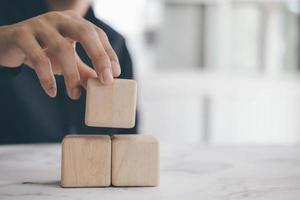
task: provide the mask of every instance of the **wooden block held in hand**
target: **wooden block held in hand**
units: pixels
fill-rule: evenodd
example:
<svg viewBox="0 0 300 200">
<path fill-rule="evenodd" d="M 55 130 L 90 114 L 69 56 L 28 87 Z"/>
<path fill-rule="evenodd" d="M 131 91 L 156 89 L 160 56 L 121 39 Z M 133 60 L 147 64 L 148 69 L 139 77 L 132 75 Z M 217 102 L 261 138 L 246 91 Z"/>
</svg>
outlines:
<svg viewBox="0 0 300 200">
<path fill-rule="evenodd" d="M 116 135 L 112 137 L 112 185 L 117 186 L 157 186 L 159 183 L 159 143 L 157 139 L 150 135 L 140 134 L 142 135 Z"/>
<path fill-rule="evenodd" d="M 68 135 L 63 139 L 62 146 L 62 155 L 61 178 L 61 185 L 64 187 L 85 187 L 108 186 L 111 184 L 111 141 L 109 136 L 105 135 Z"/>
<path fill-rule="evenodd" d="M 109 85 L 105 85 L 101 84 L 99 80 L 94 78 L 88 80 L 87 87 L 86 107 L 85 120 L 86 125 L 96 127 L 128 128 L 134 127 L 135 123 L 136 102 L 137 90 L 137 86 L 136 81 L 132 80 L 120 79 L 114 79 L 113 84 Z"/>
</svg>

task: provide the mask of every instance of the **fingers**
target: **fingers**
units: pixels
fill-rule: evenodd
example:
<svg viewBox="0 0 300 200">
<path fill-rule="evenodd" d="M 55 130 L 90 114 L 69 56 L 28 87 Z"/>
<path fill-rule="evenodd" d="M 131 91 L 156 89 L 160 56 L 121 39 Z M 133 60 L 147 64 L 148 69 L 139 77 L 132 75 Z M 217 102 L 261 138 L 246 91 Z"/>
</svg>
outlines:
<svg viewBox="0 0 300 200">
<path fill-rule="evenodd" d="M 56 82 L 51 68 L 51 64 L 48 58 L 45 54 L 43 50 L 34 36 L 28 33 L 24 32 L 22 38 L 22 42 L 17 42 L 17 43 L 26 56 L 26 58 L 25 63 L 31 66 L 35 71 L 40 81 L 42 87 L 47 94 L 51 97 L 55 97 L 57 93 L 57 91 Z"/>
<path fill-rule="evenodd" d="M 105 51 L 109 57 L 111 62 L 111 66 L 114 78 L 120 76 L 121 72 L 121 70 L 118 58 L 115 52 L 111 46 L 107 36 L 103 30 L 95 26 L 95 29 L 102 43 L 105 50 Z"/>
<path fill-rule="evenodd" d="M 53 61 L 54 61 L 60 66 L 62 73 L 64 77 L 65 83 L 69 97 L 72 99 L 77 99 L 81 96 L 80 78 L 78 70 L 76 61 L 75 50 L 71 43 L 69 42 L 54 30 L 49 29 L 49 30 L 43 32 L 38 34 L 37 36 L 39 40 L 43 45 L 47 47 L 48 52 Z"/>
<path fill-rule="evenodd" d="M 80 56 L 76 56 L 77 60 L 77 65 L 80 76 L 81 84 L 85 89 L 87 86 L 87 82 L 89 78 L 97 78 L 97 73 L 91 68 L 84 63 L 79 57 Z"/>
<path fill-rule="evenodd" d="M 97 73 L 100 80 L 103 84 L 109 84 L 113 82 L 113 77 L 120 75 L 120 69 L 116 55 L 113 50 L 110 46 L 108 41 L 104 32 L 97 33 L 95 26 L 88 22 L 84 20 L 76 20 L 78 21 L 73 20 L 72 23 L 64 23 L 59 25 L 59 29 L 61 33 L 65 36 L 69 37 L 76 41 L 80 42 L 90 58 Z"/>
<path fill-rule="evenodd" d="M 80 85 L 85 86 L 89 77 L 98 77 L 103 84 L 109 84 L 113 82 L 113 78 L 119 76 L 121 71 L 117 55 L 111 46 L 107 37 L 103 30 L 97 27 L 84 19 L 73 12 L 66 12 L 50 12 L 46 14 L 32 18 L 21 23 L 25 28 L 20 35 L 19 44 L 22 51 L 26 55 L 25 62 L 34 68 L 40 81 L 42 86 L 48 95 L 52 97 L 56 96 L 57 91 L 56 84 L 53 72 L 57 73 L 61 73 L 64 77 L 68 95 L 73 99 L 79 99 L 81 92 Z M 76 55 L 75 49 L 67 39 L 80 42 L 91 60 L 95 70 L 91 69 L 80 60 Z M 27 35 L 25 38 L 23 32 Z"/>
</svg>

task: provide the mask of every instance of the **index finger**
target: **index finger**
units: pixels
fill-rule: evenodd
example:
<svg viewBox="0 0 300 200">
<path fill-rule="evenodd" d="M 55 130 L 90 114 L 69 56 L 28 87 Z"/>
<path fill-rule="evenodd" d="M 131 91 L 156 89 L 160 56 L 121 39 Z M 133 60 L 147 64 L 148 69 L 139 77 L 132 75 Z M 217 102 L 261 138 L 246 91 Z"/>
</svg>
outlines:
<svg viewBox="0 0 300 200">
<path fill-rule="evenodd" d="M 110 59 L 106 52 L 104 47 L 101 42 L 96 31 L 93 26 L 88 23 L 84 23 L 80 21 L 73 20 L 71 23 L 64 23 L 59 26 L 60 32 L 65 36 L 69 37 L 74 40 L 79 42 L 83 47 L 91 60 L 94 68 L 97 73 L 98 77 L 103 84 L 109 84 L 113 82 L 113 78 Z"/>
</svg>

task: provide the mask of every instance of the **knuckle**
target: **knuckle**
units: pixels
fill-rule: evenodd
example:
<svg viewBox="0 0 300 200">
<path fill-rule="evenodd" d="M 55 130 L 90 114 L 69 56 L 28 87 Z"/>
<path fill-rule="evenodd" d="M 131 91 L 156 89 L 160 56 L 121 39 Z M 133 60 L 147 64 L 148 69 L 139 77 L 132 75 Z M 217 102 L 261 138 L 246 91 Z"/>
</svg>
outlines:
<svg viewBox="0 0 300 200">
<path fill-rule="evenodd" d="M 105 34 L 104 30 L 100 29 L 102 28 L 97 27 L 97 31 L 100 36 L 103 37 L 107 37 L 106 32 Z"/>
<path fill-rule="evenodd" d="M 29 32 L 29 31 L 28 27 L 24 25 L 20 25 L 18 29 L 18 32 L 21 34 L 19 35 L 24 34 L 25 34 Z"/>
<path fill-rule="evenodd" d="M 61 52 L 70 50 L 69 46 L 66 42 L 62 41 L 54 41 L 51 48 L 53 52 L 57 54 L 57 53 L 61 53 Z"/>
<path fill-rule="evenodd" d="M 45 14 L 46 18 L 58 20 L 63 20 L 66 16 L 62 13 L 64 12 L 58 11 L 53 11 L 49 12 Z"/>
<path fill-rule="evenodd" d="M 65 13 L 65 14 L 71 16 L 69 17 L 73 17 L 77 18 L 81 16 L 76 12 L 73 10 L 66 10 L 62 12 Z"/>
<path fill-rule="evenodd" d="M 112 58 L 116 59 L 117 57 L 117 56 L 113 48 L 111 47 L 107 47 L 105 50 L 108 55 Z"/>
<path fill-rule="evenodd" d="M 68 86 L 72 87 L 76 87 L 76 86 L 80 85 L 80 79 L 78 75 L 76 74 L 78 73 L 68 73 L 70 74 L 66 74 L 65 77 L 66 81 Z"/>
<path fill-rule="evenodd" d="M 100 67 L 101 68 L 111 67 L 110 66 L 111 63 L 109 57 L 106 55 L 101 54 L 103 55 L 101 56 L 96 57 L 93 61 L 93 64 Z"/>
<path fill-rule="evenodd" d="M 94 52 L 92 56 L 96 59 L 101 60 L 99 61 L 104 61 L 109 60 L 109 56 L 103 51 L 98 51 Z"/>
<path fill-rule="evenodd" d="M 105 35 L 106 37 L 106 32 L 105 34 L 104 30 L 100 29 L 102 28 L 96 27 L 96 29 L 99 35 Z"/>
<path fill-rule="evenodd" d="M 54 87 L 54 83 L 55 84 L 53 79 L 52 76 L 48 75 L 50 76 L 41 77 L 40 80 L 40 81 L 46 89 L 50 89 Z"/>
<path fill-rule="evenodd" d="M 20 41 L 21 43 L 23 39 L 28 33 L 29 35 L 29 28 L 24 25 L 20 25 L 19 27 L 18 25 L 18 28 L 14 30 L 13 37 L 18 43 Z"/>
<path fill-rule="evenodd" d="M 78 27 L 79 29 L 79 33 L 83 34 L 81 35 L 85 37 L 90 36 L 94 34 L 95 34 L 95 30 L 93 26 L 92 28 L 92 26 L 85 23 L 83 23 Z"/>
<path fill-rule="evenodd" d="M 105 39 L 108 40 L 107 33 L 106 35 L 105 31 L 98 27 L 96 29 L 99 36 L 100 37 Z"/>
<path fill-rule="evenodd" d="M 30 58 L 31 61 L 34 66 L 44 65 L 46 62 L 45 54 L 44 56 L 42 53 L 36 52 L 37 53 L 33 53 Z"/>
<path fill-rule="evenodd" d="M 35 17 L 34 19 L 33 17 L 31 21 L 30 19 L 30 23 L 33 24 L 33 25 L 38 27 L 44 25 L 45 23 L 43 18 L 39 17 Z"/>
<path fill-rule="evenodd" d="M 53 52 L 58 53 L 62 52 L 63 50 L 63 49 L 62 45 L 58 42 L 53 42 L 51 49 Z"/>
<path fill-rule="evenodd" d="M 58 11 L 54 11 L 49 14 L 55 17 L 60 18 L 64 17 L 64 15 L 62 14 L 63 13 Z"/>
<path fill-rule="evenodd" d="M 60 53 L 64 51 L 65 47 L 64 49 L 64 44 L 58 41 L 56 43 L 55 41 L 52 45 L 52 51 L 56 53 Z"/>
<path fill-rule="evenodd" d="M 73 52 L 74 50 L 74 46 L 71 44 L 67 42 L 64 42 L 64 49 L 69 52 Z"/>
</svg>

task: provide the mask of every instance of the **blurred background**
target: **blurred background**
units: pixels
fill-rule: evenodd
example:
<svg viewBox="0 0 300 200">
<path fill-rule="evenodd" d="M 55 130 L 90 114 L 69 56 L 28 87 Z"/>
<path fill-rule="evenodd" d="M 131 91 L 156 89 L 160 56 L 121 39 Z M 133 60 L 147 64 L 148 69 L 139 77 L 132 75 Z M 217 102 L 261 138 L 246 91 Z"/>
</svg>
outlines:
<svg viewBox="0 0 300 200">
<path fill-rule="evenodd" d="M 139 83 L 140 132 L 152 134 L 163 140 L 175 143 L 237 143 L 295 144 L 300 143 L 300 62 L 299 54 L 300 34 L 300 1 L 296 0 L 132 0 L 128 1 L 110 0 L 92 1 L 96 15 L 111 25 L 125 36 L 134 61 L 135 75 Z"/>
</svg>

